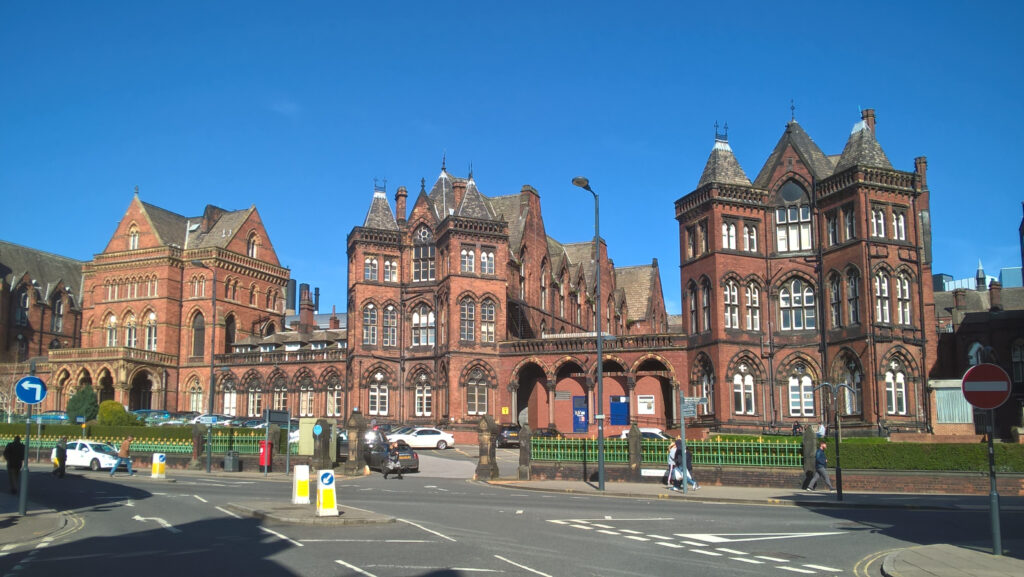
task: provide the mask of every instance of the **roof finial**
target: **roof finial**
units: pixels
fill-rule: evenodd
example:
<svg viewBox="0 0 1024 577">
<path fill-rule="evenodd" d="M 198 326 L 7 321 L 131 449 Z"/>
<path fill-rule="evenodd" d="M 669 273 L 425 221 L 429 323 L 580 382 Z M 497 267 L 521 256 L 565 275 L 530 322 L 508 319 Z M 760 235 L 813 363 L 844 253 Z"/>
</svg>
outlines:
<svg viewBox="0 0 1024 577">
<path fill-rule="evenodd" d="M 443 152 L 442 165 L 442 172 L 445 172 L 446 170 L 446 152 Z"/>
<path fill-rule="evenodd" d="M 790 105 L 791 113 L 791 121 L 795 121 L 795 106 L 794 101 L 795 100 L 791 99 L 791 107 Z"/>
<path fill-rule="evenodd" d="M 380 179 L 374 176 L 374 192 L 386 192 L 386 182 L 387 182 L 386 178 Z"/>
<path fill-rule="evenodd" d="M 468 172 L 468 180 L 473 180 L 473 166 L 472 162 L 469 163 Z"/>
<path fill-rule="evenodd" d="M 425 193 L 425 178 L 421 178 L 421 193 Z"/>
<path fill-rule="evenodd" d="M 724 133 L 719 131 L 719 125 L 717 121 L 715 123 L 715 138 L 716 142 L 728 142 L 728 135 L 727 137 L 728 129 L 728 124 L 726 123 L 724 127 L 725 131 Z"/>
<path fill-rule="evenodd" d="M 139 193 L 139 187 L 137 184 L 134 188 L 134 193 L 137 197 Z"/>
</svg>

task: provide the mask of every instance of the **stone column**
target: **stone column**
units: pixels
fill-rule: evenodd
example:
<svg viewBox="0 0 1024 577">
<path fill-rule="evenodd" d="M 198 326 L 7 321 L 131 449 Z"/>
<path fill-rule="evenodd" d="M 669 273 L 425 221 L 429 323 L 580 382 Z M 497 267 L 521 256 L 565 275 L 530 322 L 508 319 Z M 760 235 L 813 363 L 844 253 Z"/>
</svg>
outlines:
<svg viewBox="0 0 1024 577">
<path fill-rule="evenodd" d="M 636 482 L 642 481 L 642 473 L 641 469 L 642 463 L 641 432 L 635 422 L 631 424 L 627 437 L 628 441 L 628 454 L 630 474 L 630 480 Z"/>
<path fill-rule="evenodd" d="M 545 383 L 548 399 L 548 427 L 555 427 L 555 393 L 556 385 L 555 381 L 548 379 Z"/>
<path fill-rule="evenodd" d="M 518 472 L 518 478 L 521 480 L 530 480 L 531 440 L 532 432 L 528 424 L 523 423 L 519 434 L 520 444 L 520 448 Z"/>
<path fill-rule="evenodd" d="M 331 421 L 321 418 L 316 421 L 315 425 L 319 425 L 322 431 L 320 435 L 314 435 L 312 466 L 316 470 L 333 469 L 334 455 L 330 452 L 331 442 L 331 437 L 333 430 Z"/>
<path fill-rule="evenodd" d="M 351 415 L 345 424 L 349 437 L 349 453 L 348 458 L 343 469 L 344 474 L 352 476 L 355 475 L 362 475 L 366 467 L 366 464 L 363 458 L 363 448 L 365 444 L 365 433 L 367 426 L 365 418 L 361 413 L 358 408 L 354 408 Z"/>
<path fill-rule="evenodd" d="M 636 379 L 634 375 L 627 375 L 626 380 L 626 387 L 629 397 L 629 420 L 631 424 L 638 423 L 636 386 Z"/>
<path fill-rule="evenodd" d="M 485 415 L 480 421 L 477 428 L 478 432 L 478 442 L 479 452 L 478 463 L 475 473 L 475 478 L 479 480 L 484 479 L 495 479 L 499 477 L 499 470 L 495 458 L 495 437 L 497 433 L 497 426 L 490 415 Z"/>
</svg>

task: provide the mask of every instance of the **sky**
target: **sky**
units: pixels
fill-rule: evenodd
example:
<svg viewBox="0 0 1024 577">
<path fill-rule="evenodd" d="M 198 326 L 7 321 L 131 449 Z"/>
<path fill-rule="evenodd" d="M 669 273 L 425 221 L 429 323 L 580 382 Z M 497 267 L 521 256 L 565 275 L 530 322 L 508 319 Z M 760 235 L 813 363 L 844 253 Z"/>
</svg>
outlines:
<svg viewBox="0 0 1024 577">
<path fill-rule="evenodd" d="M 389 1 L 367 2 L 35 2 L 10 0 L 0 7 L 0 239 L 83 260 L 103 251 L 138 186 L 141 200 L 186 216 L 198 216 L 209 203 L 232 211 L 257 206 L 281 263 L 297 281 L 321 288 L 320 312 L 346 309 L 346 237 L 367 215 L 375 180 L 385 181 L 391 205 L 398 186 L 408 187 L 411 205 L 423 177 L 429 190 L 446 158 L 448 172 L 464 178 L 471 168 L 480 191 L 490 197 L 517 193 L 525 183 L 539 190 L 547 234 L 563 243 L 593 239 L 593 196 L 571 184 L 573 176 L 585 175 L 600 198 L 601 232 L 616 267 L 658 262 L 668 312 L 680 313 L 679 242 L 673 202 L 695 189 L 713 145 L 716 122 L 729 125 L 729 142 L 746 174 L 753 180 L 793 116 L 826 154 L 840 154 L 862 107 L 877 110 L 877 138 L 895 168 L 912 172 L 916 156 L 927 156 L 933 227 L 934 272 L 972 278 L 980 259 L 989 275 L 1021 263 L 1018 235 L 1024 197 L 1016 180 L 1024 150 L 1024 35 L 1019 34 L 1024 2 L 963 2 L 553 2 Z"/>
</svg>

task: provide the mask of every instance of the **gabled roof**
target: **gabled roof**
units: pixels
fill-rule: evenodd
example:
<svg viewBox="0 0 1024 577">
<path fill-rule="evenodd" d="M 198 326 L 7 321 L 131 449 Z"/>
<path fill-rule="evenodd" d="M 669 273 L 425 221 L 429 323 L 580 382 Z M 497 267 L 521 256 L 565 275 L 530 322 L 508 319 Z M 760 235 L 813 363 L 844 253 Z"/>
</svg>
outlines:
<svg viewBox="0 0 1024 577">
<path fill-rule="evenodd" d="M 656 270 L 652 264 L 617 268 L 614 270 L 616 286 L 624 292 L 628 309 L 627 321 L 633 321 L 645 319 L 649 308 L 653 290 L 653 281 Z"/>
<path fill-rule="evenodd" d="M 514 256 L 518 257 L 518 252 L 521 242 L 526 220 L 526 211 L 522 210 L 520 196 L 518 194 L 514 195 L 499 196 L 488 199 L 491 208 L 495 215 L 509 224 L 509 247 L 510 251 Z"/>
<path fill-rule="evenodd" d="M 375 189 L 372 201 L 364 222 L 363 227 L 373 229 L 398 231 L 399 227 L 387 199 L 384 191 Z"/>
<path fill-rule="evenodd" d="M 145 202 L 140 200 L 144 212 L 152 224 L 155 232 L 163 245 L 183 247 L 184 245 L 187 222 L 186 217 Z"/>
<path fill-rule="evenodd" d="M 548 235 L 546 238 L 547 242 L 548 257 L 550 264 L 550 273 L 553 278 L 557 279 L 557 274 L 561 271 L 566 255 L 563 246 L 557 241 Z"/>
<path fill-rule="evenodd" d="M 880 168 L 892 169 L 892 165 L 877 141 L 872 131 L 863 119 L 854 126 L 841 156 L 835 168 L 836 173 L 840 172 L 856 165 Z"/>
<path fill-rule="evenodd" d="M 26 273 L 38 282 L 37 289 L 41 298 L 48 301 L 51 297 L 53 292 L 61 281 L 72 296 L 77 308 L 81 298 L 82 261 L 77 260 L 0 240 L 0 276 L 7 286 L 16 285 Z"/>
<path fill-rule="evenodd" d="M 201 226 L 189 232 L 187 247 L 192 248 L 219 247 L 225 249 L 255 209 L 254 207 L 237 211 L 210 211 L 208 206 L 208 212 L 215 220 L 210 226 L 208 231 L 204 231 Z M 193 225 L 201 221 L 202 216 L 190 219 Z"/>
<path fill-rule="evenodd" d="M 456 208 L 454 190 L 454 179 L 447 172 L 443 165 L 441 172 L 437 180 L 428 195 L 436 216 L 439 221 L 444 219 L 450 214 L 454 213 Z"/>
<path fill-rule="evenodd" d="M 593 242 L 583 242 L 581 243 L 574 243 L 564 244 L 563 247 L 571 265 L 570 270 L 572 274 L 570 283 L 576 279 L 576 271 L 578 267 L 582 267 L 585 281 L 590 292 L 595 285 L 594 279 Z"/>
<path fill-rule="evenodd" d="M 797 151 L 803 162 L 808 168 L 815 179 L 821 180 L 833 174 L 834 170 L 833 162 L 820 149 L 794 119 L 787 123 L 785 132 L 752 184 L 757 188 L 766 189 L 770 183 L 771 174 L 775 166 L 781 161 L 783 152 L 790 144 Z"/>
<path fill-rule="evenodd" d="M 465 194 L 456 213 L 459 216 L 484 220 L 496 220 L 497 218 L 493 210 L 487 202 L 485 197 L 479 192 L 471 174 L 467 182 Z"/>
<path fill-rule="evenodd" d="M 750 186 L 751 182 L 736 159 L 731 148 L 726 140 L 717 138 L 697 186 L 699 188 L 708 183 L 714 183 Z"/>
<path fill-rule="evenodd" d="M 255 209 L 254 207 L 236 211 L 228 211 L 208 204 L 203 215 L 214 222 L 208 223 L 208 230 L 203 229 L 204 216 L 186 217 L 148 203 L 140 201 L 144 212 L 151 223 L 162 245 L 193 248 L 214 247 L 226 247 L 244 223 Z"/>
</svg>

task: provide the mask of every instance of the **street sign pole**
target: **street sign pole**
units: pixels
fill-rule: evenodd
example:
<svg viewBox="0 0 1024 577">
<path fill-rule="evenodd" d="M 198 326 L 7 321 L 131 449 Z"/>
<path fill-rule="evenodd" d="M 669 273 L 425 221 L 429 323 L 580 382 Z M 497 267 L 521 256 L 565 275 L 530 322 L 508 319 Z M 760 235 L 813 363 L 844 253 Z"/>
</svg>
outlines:
<svg viewBox="0 0 1024 577">
<path fill-rule="evenodd" d="M 988 450 L 990 489 L 990 518 L 994 555 L 1003 555 L 1002 550 L 999 511 L 999 499 L 997 488 L 993 445 L 995 410 L 1008 399 L 1012 390 L 1012 385 L 1009 376 L 1002 367 L 989 363 L 983 363 L 969 368 L 962 380 L 962 389 L 965 399 L 976 408 L 985 410 L 987 417 L 986 430 L 988 441 Z"/>
<path fill-rule="evenodd" d="M 685 454 L 686 448 L 686 424 L 685 420 L 687 411 L 685 410 L 686 404 L 686 397 L 680 394 L 680 415 L 681 437 L 682 444 L 681 448 L 683 452 L 682 457 L 682 463 L 685 470 L 686 464 Z M 683 493 L 686 495 L 687 491 L 686 472 L 684 470 L 683 475 Z M 669 473 L 669 483 L 671 484 L 673 480 L 672 477 L 675 472 L 671 471 Z"/>
<path fill-rule="evenodd" d="M 987 412 L 988 419 L 987 426 L 988 448 L 989 475 L 990 481 L 990 515 L 991 529 L 993 541 L 993 555 L 1002 555 L 1001 535 L 999 513 L 999 498 L 997 490 L 995 469 L 993 439 L 995 410 L 990 408 Z"/>
</svg>

